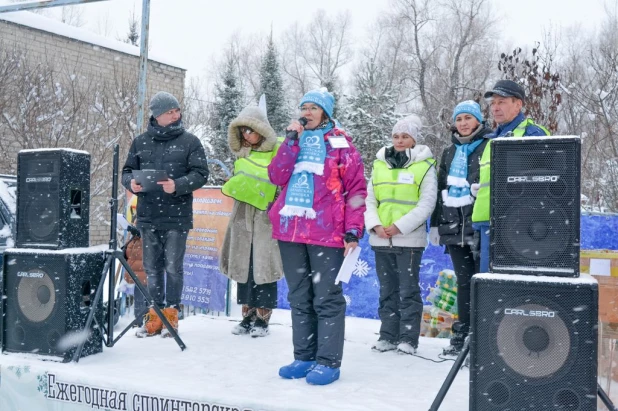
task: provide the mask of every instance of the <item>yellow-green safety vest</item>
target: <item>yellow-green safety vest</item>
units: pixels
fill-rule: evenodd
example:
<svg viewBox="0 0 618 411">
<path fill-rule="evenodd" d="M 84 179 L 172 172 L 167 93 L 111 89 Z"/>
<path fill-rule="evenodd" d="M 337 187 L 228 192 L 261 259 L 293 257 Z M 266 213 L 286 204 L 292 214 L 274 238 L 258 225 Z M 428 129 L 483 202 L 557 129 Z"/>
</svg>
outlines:
<svg viewBox="0 0 618 411">
<path fill-rule="evenodd" d="M 472 222 L 487 222 L 490 218 L 490 182 L 491 172 L 490 168 L 491 150 L 492 139 L 487 143 L 480 160 L 480 168 L 479 181 L 480 187 L 473 207 Z M 540 128 L 548 135 L 551 133 L 544 127 L 535 123 L 531 118 L 527 118 L 516 127 L 513 131 L 513 137 L 523 137 L 527 126 L 534 125 Z"/>
<path fill-rule="evenodd" d="M 388 227 L 416 207 L 420 197 L 420 186 L 426 174 L 431 167 L 435 166 L 436 162 L 432 157 L 425 160 L 413 163 L 405 169 L 390 169 L 384 161 L 378 160 L 374 160 L 372 183 L 375 196 L 378 202 L 378 215 L 383 226 Z"/>
<path fill-rule="evenodd" d="M 266 210 L 269 204 L 274 200 L 277 188 L 278 187 L 270 182 L 267 168 L 276 154 L 279 147 L 283 139 L 279 139 L 273 150 L 268 152 L 252 151 L 248 157 L 237 159 L 234 164 L 234 175 L 222 186 L 222 192 L 227 196 L 234 198 L 235 200 L 247 203 L 261 210 Z"/>
</svg>

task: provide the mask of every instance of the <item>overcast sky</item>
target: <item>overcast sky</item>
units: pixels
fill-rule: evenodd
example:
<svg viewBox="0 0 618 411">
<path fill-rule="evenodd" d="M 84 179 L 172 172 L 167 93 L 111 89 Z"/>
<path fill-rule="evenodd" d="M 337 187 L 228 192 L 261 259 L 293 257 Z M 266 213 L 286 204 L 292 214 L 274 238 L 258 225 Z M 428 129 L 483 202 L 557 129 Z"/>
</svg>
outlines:
<svg viewBox="0 0 618 411">
<path fill-rule="evenodd" d="M 310 20 L 315 10 L 321 8 L 332 14 L 349 9 L 352 15 L 353 34 L 358 41 L 362 41 L 366 27 L 373 21 L 379 13 L 389 9 L 389 0 L 187 0 L 151 0 L 151 50 L 158 55 L 162 55 L 188 69 L 190 76 L 202 75 L 212 56 L 221 51 L 232 34 L 238 31 L 245 34 L 268 33 L 272 23 L 275 38 L 295 21 L 306 22 Z M 603 18 L 603 0 L 491 0 L 496 13 L 501 19 L 501 31 L 505 41 L 518 45 L 532 45 L 534 41 L 542 39 L 543 28 L 554 27 L 566 27 L 580 23 L 583 29 L 594 29 Z M 111 37 L 124 37 L 127 31 L 129 15 L 134 8 L 139 16 L 142 6 L 142 0 L 109 0 L 80 6 L 84 9 L 85 28 L 100 32 L 105 29 Z M 0 0 L 0 5 L 8 1 Z"/>
</svg>

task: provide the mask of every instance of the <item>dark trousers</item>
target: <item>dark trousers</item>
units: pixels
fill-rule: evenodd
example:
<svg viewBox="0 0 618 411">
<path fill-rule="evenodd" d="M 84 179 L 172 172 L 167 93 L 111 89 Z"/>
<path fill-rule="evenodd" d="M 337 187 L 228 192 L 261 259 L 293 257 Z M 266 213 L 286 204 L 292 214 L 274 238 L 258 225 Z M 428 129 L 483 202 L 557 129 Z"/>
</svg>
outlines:
<svg viewBox="0 0 618 411">
<path fill-rule="evenodd" d="M 423 309 L 423 305 L 419 283 L 419 275 L 422 256 L 424 249 L 420 248 L 394 247 L 384 251 L 376 247 L 375 251 L 376 271 L 380 285 L 379 306 L 378 313 L 381 320 L 380 335 L 380 340 L 385 340 L 395 344 L 399 342 L 406 342 L 416 347 L 418 346 Z"/>
<path fill-rule="evenodd" d="M 184 274 L 183 263 L 186 247 L 188 231 L 184 230 L 159 230 L 143 229 L 141 233 L 143 248 L 143 263 L 147 276 L 148 290 L 158 307 L 172 307 L 179 308 L 183 286 L 183 278 Z M 167 271 L 167 279 L 164 278 Z"/>
<path fill-rule="evenodd" d="M 237 283 L 237 303 L 251 307 L 258 308 L 264 308 L 273 309 L 277 307 L 277 282 L 261 284 L 256 284 L 254 280 L 253 265 L 253 246 L 250 252 L 250 261 L 248 277 L 248 281 L 245 283 Z"/>
<path fill-rule="evenodd" d="M 451 258 L 454 269 L 457 279 L 457 303 L 459 322 L 463 324 L 463 329 L 467 335 L 470 323 L 470 282 L 473 275 L 479 272 L 479 259 L 475 259 L 472 251 L 469 245 L 462 246 L 456 245 L 447 245 L 448 252 Z"/>
<path fill-rule="evenodd" d="M 310 361 L 316 360 L 318 364 L 334 368 L 340 367 L 342 358 L 344 341 L 346 302 L 343 295 L 341 282 L 335 286 L 335 280 L 344 258 L 344 249 L 279 241 L 285 277 L 289 288 L 288 299 L 291 309 L 293 333 L 294 355 L 295 360 Z"/>
</svg>

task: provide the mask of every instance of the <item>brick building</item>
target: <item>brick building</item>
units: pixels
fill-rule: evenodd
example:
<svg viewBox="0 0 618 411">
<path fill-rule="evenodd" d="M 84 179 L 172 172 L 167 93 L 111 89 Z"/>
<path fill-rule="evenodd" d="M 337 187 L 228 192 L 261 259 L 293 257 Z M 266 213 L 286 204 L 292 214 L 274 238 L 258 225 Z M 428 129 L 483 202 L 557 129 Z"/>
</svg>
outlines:
<svg viewBox="0 0 618 411">
<path fill-rule="evenodd" d="M 139 48 L 111 39 L 29 12 L 0 13 L 0 173 L 16 174 L 17 151 L 24 149 L 66 147 L 88 151 L 92 154 L 91 186 L 90 244 L 94 245 L 107 243 L 109 236 L 109 201 L 111 184 L 112 147 L 115 142 L 120 143 L 120 168 L 123 163 L 130 143 L 136 132 L 137 102 L 137 85 L 139 73 Z M 160 89 L 172 93 L 182 102 L 184 95 L 185 70 L 159 56 L 149 55 L 146 103 Z"/>
</svg>

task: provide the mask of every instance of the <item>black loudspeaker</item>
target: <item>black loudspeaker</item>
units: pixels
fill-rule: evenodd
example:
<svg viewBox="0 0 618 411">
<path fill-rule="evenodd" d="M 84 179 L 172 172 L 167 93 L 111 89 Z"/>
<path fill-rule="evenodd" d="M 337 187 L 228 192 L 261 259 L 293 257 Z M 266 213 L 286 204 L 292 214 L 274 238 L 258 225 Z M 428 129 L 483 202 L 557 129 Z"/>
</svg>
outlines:
<svg viewBox="0 0 618 411">
<path fill-rule="evenodd" d="M 50 150 L 24 150 L 18 153 L 16 241 L 16 248 L 36 248 L 57 249 L 81 247 L 89 247 L 90 158 L 88 152 L 65 149 L 54 149 Z"/>
<path fill-rule="evenodd" d="M 470 410 L 480 411 L 491 410 L 576 410 L 581 411 L 597 409 L 597 348 L 598 286 L 596 281 L 588 276 L 575 279 L 540 276 L 528 276 L 501 274 L 481 274 L 473 276 L 471 288 L 471 314 Z"/>
<path fill-rule="evenodd" d="M 4 253 L 3 281 L 0 288 L 3 296 L 0 320 L 0 346 L 6 352 L 32 353 L 47 356 L 62 357 L 63 361 L 70 361 L 77 345 L 82 339 L 87 339 L 81 356 L 91 355 L 102 351 L 102 340 L 100 327 L 94 326 L 89 330 L 83 330 L 96 290 L 99 285 L 105 261 L 105 253 L 100 251 L 94 252 L 42 251 L 19 249 L 11 249 Z M 99 324 L 103 324 L 103 305 L 100 300 L 95 309 L 95 317 Z"/>
<path fill-rule="evenodd" d="M 515 138 L 498 138 L 492 142 L 491 169 L 491 190 L 490 271 L 496 273 L 546 275 L 551 276 L 577 277 L 579 272 L 580 228 L 580 186 L 581 146 L 579 137 Z"/>
</svg>

